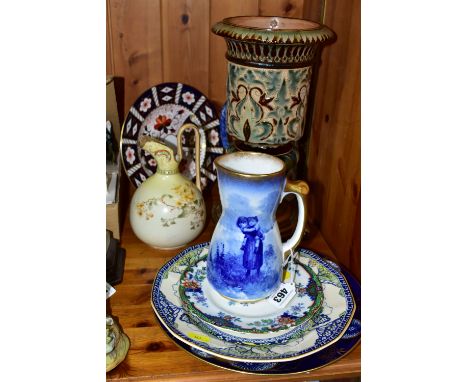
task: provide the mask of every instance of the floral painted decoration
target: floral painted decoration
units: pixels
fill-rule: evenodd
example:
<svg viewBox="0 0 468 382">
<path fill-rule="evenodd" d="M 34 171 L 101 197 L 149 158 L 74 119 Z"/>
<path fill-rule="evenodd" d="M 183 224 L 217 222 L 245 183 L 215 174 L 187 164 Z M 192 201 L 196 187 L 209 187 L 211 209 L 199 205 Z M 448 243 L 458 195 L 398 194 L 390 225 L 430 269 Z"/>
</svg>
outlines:
<svg viewBox="0 0 468 382">
<path fill-rule="evenodd" d="M 172 188 L 172 191 L 178 196 L 175 201 L 173 195 L 169 194 L 164 194 L 161 196 L 156 198 L 152 198 L 142 202 L 137 202 L 136 205 L 137 214 L 147 220 L 149 220 L 155 217 L 154 210 L 155 206 L 161 206 L 169 209 L 169 212 L 177 214 L 172 218 L 160 218 L 163 227 L 168 227 L 176 224 L 177 219 L 188 217 L 191 217 L 190 225 L 191 225 L 190 229 L 193 230 L 199 227 L 204 221 L 204 216 L 203 199 L 198 199 L 190 183 L 185 183 Z"/>
<path fill-rule="evenodd" d="M 219 134 L 217 130 L 212 129 L 208 135 L 210 143 L 214 146 L 216 146 L 218 144 L 219 140 Z"/>
<path fill-rule="evenodd" d="M 181 277 L 179 292 L 184 307 L 190 316 L 221 328 L 231 329 L 239 332 L 262 333 L 278 332 L 294 326 L 299 327 L 304 324 L 318 312 L 322 304 L 323 298 L 323 293 L 320 281 L 312 269 L 305 264 L 301 264 L 298 278 L 307 284 L 302 294 L 297 294 L 291 305 L 275 315 L 257 319 L 245 317 L 241 314 L 234 315 L 222 310 L 207 299 L 205 286 L 206 280 L 206 257 L 201 257 L 197 263 L 189 265 Z M 227 305 L 235 305 L 239 302 L 231 301 Z M 242 303 L 243 306 L 248 307 L 250 303 Z M 299 286 L 304 285 L 299 282 Z"/>
<path fill-rule="evenodd" d="M 145 112 L 149 109 L 151 108 L 151 99 L 149 98 L 144 98 L 144 99 L 140 104 L 139 110 L 143 112 Z"/>
<path fill-rule="evenodd" d="M 160 140 L 165 143 L 174 144 L 179 128 L 187 123 L 193 123 L 198 126 L 203 126 L 202 147 L 207 147 L 202 154 L 203 176 L 201 180 L 204 188 L 210 186 L 218 177 L 213 163 L 215 158 L 224 153 L 219 137 L 219 120 L 216 112 L 216 108 L 206 96 L 197 89 L 182 83 L 162 83 L 153 86 L 145 91 L 138 97 L 130 108 L 122 128 L 121 147 L 120 153 L 124 169 L 131 183 L 138 188 L 143 182 L 157 171 L 157 163 L 151 160 L 151 155 L 140 148 L 137 143 L 141 136 L 150 136 Z M 182 139 L 184 148 L 182 160 L 188 162 L 194 160 L 194 147 L 193 134 L 183 134 Z M 187 165 L 181 173 L 192 181 L 195 177 L 195 172 L 189 173 Z"/>
<path fill-rule="evenodd" d="M 188 300 L 180 293 L 183 289 L 182 282 L 185 279 L 198 281 L 199 272 L 206 268 L 206 253 L 209 243 L 203 243 L 188 248 L 173 258 L 159 270 L 154 282 L 151 297 L 153 307 L 157 316 L 172 335 L 188 346 L 209 352 L 213 357 L 235 359 L 244 363 L 252 361 L 261 363 L 279 360 L 284 360 L 284 366 L 295 360 L 300 363 L 306 362 L 305 372 L 309 365 L 309 361 L 316 358 L 317 354 L 328 354 L 328 350 L 343 337 L 356 309 L 356 305 L 349 286 L 344 276 L 336 270 L 332 270 L 336 277 L 336 284 L 330 287 L 325 298 L 327 309 L 316 314 L 327 315 L 328 322 L 317 327 L 312 316 L 305 327 L 291 329 L 272 337 L 260 338 L 249 335 L 236 335 L 229 331 L 221 331 L 219 327 L 210 325 L 202 320 L 192 320 L 193 316 L 187 317 L 189 313 L 183 302 Z M 303 249 L 299 249 L 299 261 L 303 264 L 308 263 L 311 258 L 319 259 L 321 267 L 330 267 L 325 261 L 310 251 Z M 224 315 L 218 315 L 219 310 L 212 313 L 227 323 L 232 321 L 231 317 L 235 316 L 231 311 Z M 346 298 L 338 297 L 337 288 L 345 290 Z M 341 349 L 337 349 L 339 353 L 334 353 L 334 357 L 340 357 L 344 354 Z M 203 332 L 203 337 L 192 336 L 194 332 Z M 186 269 L 196 265 L 196 269 Z M 193 293 L 194 297 L 200 293 Z M 319 353 L 322 349 L 326 353 Z"/>
<path fill-rule="evenodd" d="M 184 280 L 182 283 L 184 287 L 188 290 L 192 291 L 196 291 L 201 290 L 200 284 L 197 281 L 193 280 Z"/>
<path fill-rule="evenodd" d="M 195 101 L 195 97 L 194 94 L 188 91 L 184 93 L 183 92 L 182 97 L 183 100 L 186 104 L 190 105 Z"/>
<path fill-rule="evenodd" d="M 135 150 L 131 147 L 127 147 L 126 151 L 125 152 L 126 161 L 131 165 L 134 163 L 135 159 Z"/>
<path fill-rule="evenodd" d="M 172 120 L 164 115 L 160 115 L 156 117 L 156 122 L 154 125 L 154 130 L 159 131 L 166 134 L 175 134 L 175 129 L 170 127 Z"/>
</svg>

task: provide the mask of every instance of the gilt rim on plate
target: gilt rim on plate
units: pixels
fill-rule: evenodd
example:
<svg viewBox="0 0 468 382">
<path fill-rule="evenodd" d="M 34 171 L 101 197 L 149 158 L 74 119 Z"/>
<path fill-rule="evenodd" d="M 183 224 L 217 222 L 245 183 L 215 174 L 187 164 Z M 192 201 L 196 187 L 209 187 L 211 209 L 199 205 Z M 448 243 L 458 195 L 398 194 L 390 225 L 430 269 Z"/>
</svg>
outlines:
<svg viewBox="0 0 468 382">
<path fill-rule="evenodd" d="M 346 311 L 327 325 L 319 328 L 321 333 L 312 346 L 297 352 L 292 355 L 276 354 L 270 358 L 256 354 L 249 354 L 249 356 L 254 358 L 242 358 L 236 355 L 222 354 L 225 349 L 221 348 L 214 349 L 209 347 L 206 340 L 202 339 L 190 338 L 186 334 L 181 332 L 174 324 L 178 317 L 185 318 L 181 321 L 188 322 L 192 325 L 197 326 L 191 321 L 186 321 L 188 317 L 183 308 L 170 303 L 165 295 L 160 291 L 160 287 L 163 276 L 169 268 L 191 251 L 200 250 L 209 245 L 209 243 L 202 243 L 188 248 L 183 251 L 173 258 L 161 268 L 157 274 L 153 284 L 151 302 L 153 308 L 158 318 L 163 324 L 176 338 L 201 351 L 227 360 L 256 363 L 273 362 L 283 362 L 302 358 L 315 353 L 336 342 L 341 338 L 349 326 L 356 307 L 349 285 L 343 275 L 319 256 L 310 250 L 304 249 L 300 249 L 300 253 L 306 255 L 319 263 L 336 275 L 339 280 L 344 291 L 347 307 Z M 226 333 L 222 338 L 212 338 L 230 344 L 234 344 L 237 350 L 236 343 L 228 340 L 233 336 Z M 226 352 L 233 349 L 227 348 Z"/>
<path fill-rule="evenodd" d="M 356 309 L 352 318 L 352 323 L 340 340 L 326 348 L 314 354 L 299 360 L 290 361 L 278 363 L 270 363 L 261 370 L 255 370 L 256 365 L 248 363 L 243 364 L 239 362 L 235 364 L 226 360 L 211 356 L 195 349 L 174 337 L 158 319 L 158 321 L 163 331 L 174 341 L 176 345 L 190 354 L 194 357 L 206 363 L 220 368 L 245 374 L 258 375 L 283 375 L 298 374 L 313 371 L 332 364 L 338 361 L 353 351 L 360 344 L 361 296 L 361 291 L 359 282 L 345 269 L 340 269 L 350 285 L 356 304 Z"/>
</svg>

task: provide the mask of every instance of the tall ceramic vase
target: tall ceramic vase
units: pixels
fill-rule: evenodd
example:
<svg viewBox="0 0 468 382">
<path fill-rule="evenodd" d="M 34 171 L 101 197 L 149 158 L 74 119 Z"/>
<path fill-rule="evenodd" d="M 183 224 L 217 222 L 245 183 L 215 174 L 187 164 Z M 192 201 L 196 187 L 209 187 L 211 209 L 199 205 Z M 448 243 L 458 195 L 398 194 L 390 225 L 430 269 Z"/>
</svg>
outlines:
<svg viewBox="0 0 468 382">
<path fill-rule="evenodd" d="M 334 33 L 327 27 L 311 21 L 279 17 L 260 17 L 243 16 L 227 18 L 211 27 L 214 33 L 225 38 L 227 45 L 226 57 L 228 62 L 227 99 L 226 114 L 227 132 L 244 151 L 246 146 L 255 151 L 264 149 L 281 153 L 291 148 L 293 142 L 300 139 L 303 135 L 308 96 L 312 75 L 312 67 L 322 45 L 334 37 Z"/>
</svg>

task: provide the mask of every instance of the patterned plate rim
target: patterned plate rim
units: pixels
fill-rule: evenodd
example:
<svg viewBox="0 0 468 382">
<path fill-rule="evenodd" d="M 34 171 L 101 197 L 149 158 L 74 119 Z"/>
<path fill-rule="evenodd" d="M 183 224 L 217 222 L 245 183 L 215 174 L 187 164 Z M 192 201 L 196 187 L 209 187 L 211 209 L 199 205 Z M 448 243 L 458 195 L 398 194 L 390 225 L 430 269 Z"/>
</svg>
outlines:
<svg viewBox="0 0 468 382">
<path fill-rule="evenodd" d="M 151 93 L 154 100 L 153 90 L 154 88 L 171 85 L 181 85 L 182 89 L 185 85 L 185 87 L 192 89 L 201 94 L 203 101 L 200 106 L 206 103 L 209 105 L 213 112 L 214 117 L 209 123 L 198 126 L 201 135 L 205 137 L 205 143 L 206 141 L 206 131 L 217 127 L 220 145 L 213 147 L 210 146 L 211 149 L 218 148 L 223 151 L 217 155 L 221 155 L 225 152 L 221 141 L 220 124 L 220 119 L 216 108 L 214 104 L 203 92 L 191 85 L 180 82 L 164 82 L 153 85 L 141 92 L 132 103 L 130 108 L 127 112 L 121 126 L 119 148 L 119 154 L 122 167 L 130 183 L 137 189 L 141 183 L 137 184 L 133 177 L 134 170 L 130 175 L 125 164 L 123 148 L 124 142 L 124 132 L 129 116 L 132 115 L 143 123 L 146 117 L 142 120 L 134 115 L 132 111 L 140 98 L 147 93 Z M 206 174 L 207 181 L 207 185 L 202 188 L 208 187 L 209 184 L 215 182 L 217 177 L 216 173 L 210 173 L 213 180 Z M 202 171 L 202 175 L 204 170 L 208 172 L 203 165 L 208 153 L 208 145 L 206 142 L 205 149 L 205 155 L 204 159 L 201 163 Z M 130 169 L 140 164 L 141 168 L 141 162 L 138 162 L 130 168 Z M 156 107 L 172 104 L 173 103 L 166 103 Z M 217 154 L 214 151 L 210 154 Z"/>
<path fill-rule="evenodd" d="M 176 346 L 183 350 L 192 356 L 203 362 L 216 367 L 226 370 L 244 374 L 253 375 L 283 376 L 290 375 L 306 373 L 323 368 L 336 362 L 343 358 L 353 351 L 361 342 L 361 338 L 359 338 L 355 344 L 345 353 L 341 355 L 327 363 L 313 368 L 301 371 L 282 373 L 268 373 L 264 371 L 255 372 L 251 371 L 237 369 L 226 366 L 222 366 L 208 360 L 185 348 L 180 344 L 178 342 L 174 342 Z M 172 339 L 182 342 L 175 337 L 161 322 L 157 317 L 157 321 L 161 326 L 164 332 Z M 187 346 L 191 346 L 190 345 L 183 343 Z"/>
<path fill-rule="evenodd" d="M 332 364 L 338 361 L 343 358 L 349 354 L 360 344 L 361 340 L 361 334 L 359 337 L 351 348 L 350 348 L 343 354 L 328 362 L 316 367 L 299 371 L 283 373 L 273 373 L 266 371 L 255 371 L 240 370 L 233 367 L 219 365 L 211 360 L 206 359 L 202 357 L 194 352 L 190 350 L 185 348 L 184 346 L 190 346 L 179 340 L 172 335 L 165 327 L 157 317 L 157 320 L 160 325 L 162 330 L 167 334 L 169 338 L 173 340 L 176 345 L 187 353 L 203 362 L 222 369 L 250 375 L 269 375 L 267 376 L 276 375 L 281 376 L 298 374 L 305 373 L 320 369 L 324 367 Z M 355 277 L 345 270 L 345 272 L 355 279 L 356 284 L 360 284 Z M 347 280 L 348 278 L 345 273 L 344 275 Z M 353 317 L 354 318 L 354 312 Z"/>
<path fill-rule="evenodd" d="M 282 362 L 299 359 L 315 353 L 336 342 L 342 337 L 351 323 L 351 319 L 356 309 L 356 303 L 350 287 L 346 279 L 342 274 L 341 271 L 335 270 L 342 278 L 348 290 L 351 301 L 353 306 L 346 323 L 337 337 L 326 344 L 311 351 L 292 356 L 279 358 L 263 359 L 248 359 L 221 354 L 217 353 L 212 350 L 204 348 L 189 338 L 185 337 L 183 333 L 178 334 L 173 329 L 169 327 L 165 320 L 161 317 L 157 308 L 154 303 L 155 291 L 161 292 L 156 286 L 161 279 L 164 272 L 178 260 L 189 252 L 194 250 L 208 246 L 210 242 L 204 242 L 187 248 L 174 257 L 162 267 L 158 271 L 153 283 L 151 295 L 151 305 L 158 318 L 172 335 L 181 341 L 199 350 L 218 357 L 229 360 L 234 361 L 257 363 L 272 362 Z M 328 263 L 313 251 L 302 248 L 298 248 L 299 252 L 304 252 L 324 265 Z"/>
<path fill-rule="evenodd" d="M 322 285 L 318 277 L 309 266 L 299 263 L 300 266 L 310 275 L 316 286 L 317 296 L 312 305 L 307 310 L 307 314 L 304 316 L 299 318 L 295 324 L 286 327 L 282 326 L 274 330 L 268 331 L 269 332 L 279 332 L 285 330 L 294 328 L 305 324 L 308 320 L 312 318 L 322 306 L 324 298 Z M 223 330 L 229 330 L 235 333 L 250 333 L 254 334 L 261 333 L 265 333 L 265 331 L 259 331 L 256 329 L 233 328 L 220 326 L 213 322 L 209 321 L 209 318 L 201 311 L 195 307 L 186 295 L 181 293 L 184 288 L 179 281 L 179 293 L 182 303 L 187 303 L 186 311 L 191 317 L 192 313 L 207 324 L 217 327 Z M 189 270 L 189 267 L 194 268 L 200 261 L 204 261 L 208 255 L 199 258 L 197 262 L 187 267 L 181 275 L 180 281 L 186 274 Z"/>
</svg>

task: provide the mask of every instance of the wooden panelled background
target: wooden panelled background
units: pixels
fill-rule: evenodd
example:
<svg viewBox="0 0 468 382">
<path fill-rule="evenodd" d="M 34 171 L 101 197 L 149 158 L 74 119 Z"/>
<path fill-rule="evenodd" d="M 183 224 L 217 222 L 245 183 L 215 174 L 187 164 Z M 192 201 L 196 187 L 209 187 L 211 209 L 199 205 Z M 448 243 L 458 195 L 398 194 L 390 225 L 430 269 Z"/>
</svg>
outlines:
<svg viewBox="0 0 468 382">
<path fill-rule="evenodd" d="M 323 22 L 334 30 L 337 35 L 336 42 L 325 48 L 322 54 L 322 64 L 319 70 L 312 124 L 312 133 L 308 143 L 308 179 L 312 189 L 311 219 L 319 228 L 330 247 L 340 260 L 360 278 L 360 202 L 361 198 L 360 145 L 360 0 L 327 0 Z"/>
<path fill-rule="evenodd" d="M 318 79 L 314 113 L 310 126 L 306 177 L 311 186 L 311 205 L 310 222 L 318 227 L 338 258 L 360 278 L 360 0 L 350 0 L 107 0 L 107 12 L 106 31 L 107 47 L 106 74 L 124 78 L 125 111 L 129 109 L 134 100 L 146 89 L 161 82 L 184 82 L 201 90 L 219 107 L 224 103 L 227 69 L 227 62 L 224 57 L 226 49 L 224 40 L 210 32 L 211 25 L 226 17 L 240 15 L 271 15 L 304 18 L 325 23 L 338 34 L 336 42 L 324 49 Z"/>
</svg>

